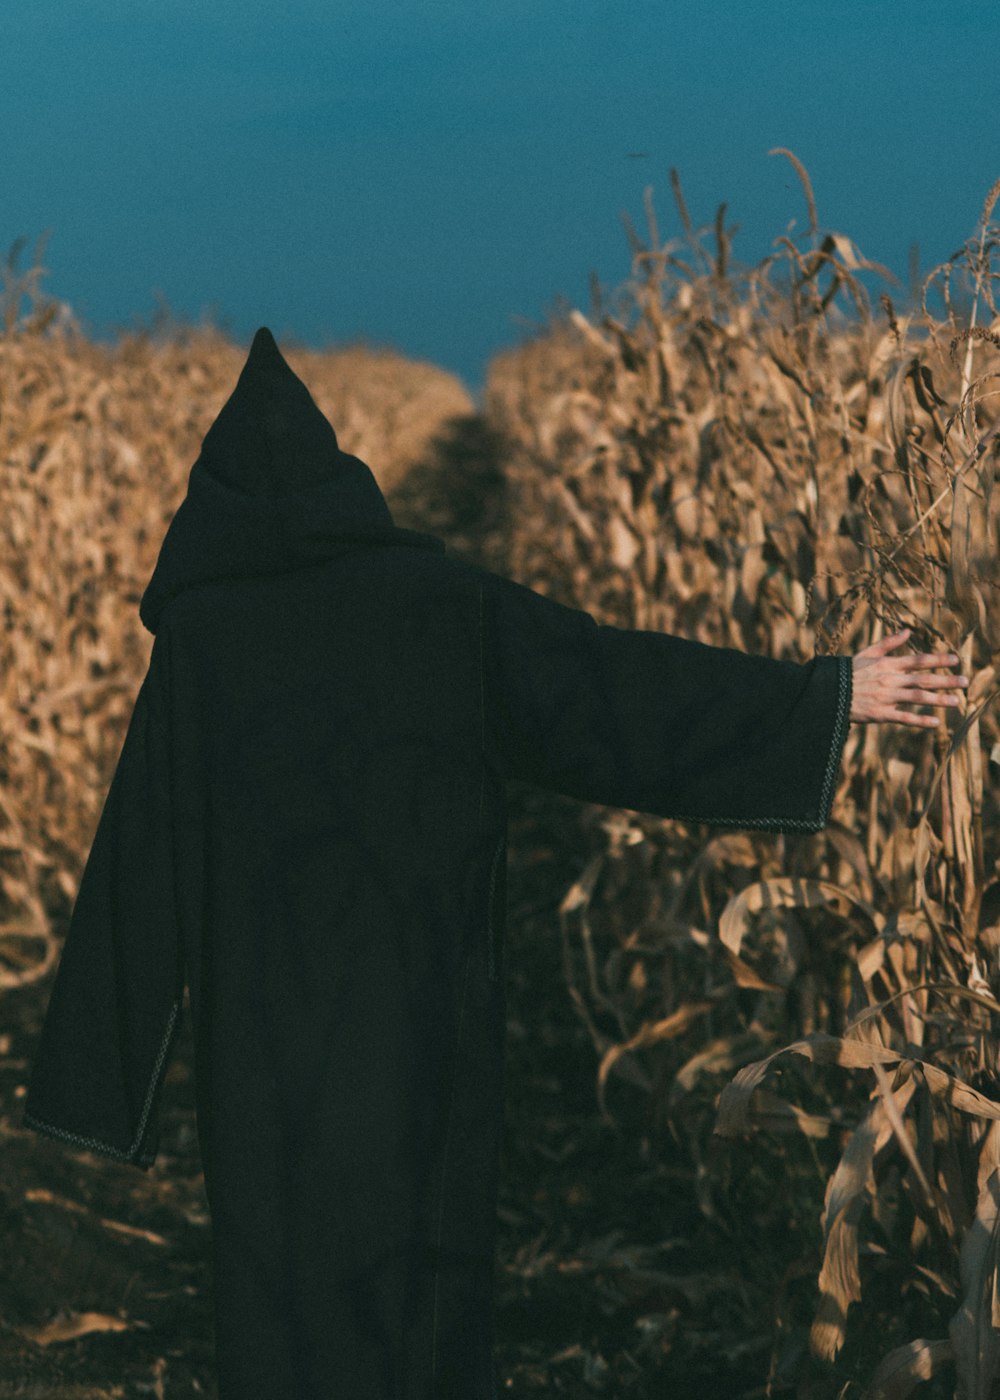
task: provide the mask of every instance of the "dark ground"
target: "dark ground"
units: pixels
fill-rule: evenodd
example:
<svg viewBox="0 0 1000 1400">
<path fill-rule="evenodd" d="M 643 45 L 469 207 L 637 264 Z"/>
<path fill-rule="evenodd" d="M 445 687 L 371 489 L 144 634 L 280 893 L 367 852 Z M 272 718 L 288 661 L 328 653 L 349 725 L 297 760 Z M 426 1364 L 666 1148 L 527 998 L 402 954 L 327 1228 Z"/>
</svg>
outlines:
<svg viewBox="0 0 1000 1400">
<path fill-rule="evenodd" d="M 507 944 L 509 1016 L 505 1145 L 501 1185 L 496 1317 L 497 1353 L 503 1394 L 747 1400 L 765 1395 L 774 1331 L 752 1325 L 795 1291 L 814 1259 L 815 1239 L 797 1237 L 794 1212 L 779 1183 L 758 1189 L 742 1242 L 741 1165 L 753 1161 L 752 1149 L 734 1148 L 735 1182 L 729 1214 L 712 1222 L 698 1207 L 691 1155 L 646 1124 L 642 1095 L 617 1081 L 612 1098 L 628 1119 L 620 1132 L 602 1122 L 595 1107 L 595 1049 L 571 1006 L 563 978 L 557 906 L 587 856 L 576 802 L 511 784 Z M 208 1218 L 195 1133 L 190 1022 L 186 1006 L 164 1092 L 161 1156 L 148 1174 L 17 1128 L 26 1075 L 49 983 L 4 995 L 0 1032 L 0 1206 L 5 1265 L 0 1272 L 0 1398 L 156 1397 L 161 1400 L 214 1395 Z M 504 573 L 502 481 L 495 467 L 499 446 L 477 419 L 467 419 L 439 443 L 434 465 L 416 472 L 390 502 L 397 522 L 443 534 L 457 553 Z M 846 1395 L 828 1379 L 816 1389 L 773 1384 L 774 1397 Z M 787 1372 L 802 1344 L 800 1332 L 786 1341 L 781 1365 Z M 91 1329 L 72 1336 L 74 1317 Z"/>
</svg>

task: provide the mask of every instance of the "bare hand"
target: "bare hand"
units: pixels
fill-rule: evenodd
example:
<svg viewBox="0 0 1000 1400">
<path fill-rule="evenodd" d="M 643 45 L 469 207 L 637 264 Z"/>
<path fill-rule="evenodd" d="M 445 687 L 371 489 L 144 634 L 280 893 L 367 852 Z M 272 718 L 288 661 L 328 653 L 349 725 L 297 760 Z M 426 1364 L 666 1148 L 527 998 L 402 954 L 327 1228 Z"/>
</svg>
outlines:
<svg viewBox="0 0 1000 1400">
<path fill-rule="evenodd" d="M 929 705 L 958 705 L 959 695 L 937 695 L 936 691 L 968 686 L 967 676 L 931 674 L 931 668 L 956 664 L 959 659 L 954 653 L 886 655 L 888 651 L 903 644 L 911 632 L 908 628 L 880 640 L 853 657 L 851 722 L 866 723 L 890 721 L 913 726 L 932 727 L 939 724 L 939 716 L 910 713 L 899 708 L 901 703 Z"/>
</svg>

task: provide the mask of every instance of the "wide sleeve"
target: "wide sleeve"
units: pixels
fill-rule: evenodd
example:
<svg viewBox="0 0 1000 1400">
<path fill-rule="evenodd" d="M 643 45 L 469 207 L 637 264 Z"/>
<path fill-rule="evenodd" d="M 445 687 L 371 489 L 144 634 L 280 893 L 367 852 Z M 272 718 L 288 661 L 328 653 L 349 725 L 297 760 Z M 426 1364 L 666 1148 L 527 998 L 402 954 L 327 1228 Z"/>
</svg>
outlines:
<svg viewBox="0 0 1000 1400">
<path fill-rule="evenodd" d="M 481 570 L 479 603 L 486 759 L 501 777 L 520 780 L 587 801 L 687 821 L 787 831 L 818 831 L 827 823 L 849 722 L 852 691 L 852 662 L 850 656 L 817 656 L 805 664 L 748 654 L 664 633 L 599 624 L 588 612 L 570 608 L 514 582 Z"/>
<path fill-rule="evenodd" d="M 155 643 L 149 669 L 139 690 L 80 883 L 35 1054 L 23 1114 L 23 1125 L 63 1141 L 146 1169 L 155 1161 L 159 1141 L 158 1093 L 183 999 L 184 972 L 175 898 L 167 717 L 161 694 L 157 647 Z"/>
</svg>

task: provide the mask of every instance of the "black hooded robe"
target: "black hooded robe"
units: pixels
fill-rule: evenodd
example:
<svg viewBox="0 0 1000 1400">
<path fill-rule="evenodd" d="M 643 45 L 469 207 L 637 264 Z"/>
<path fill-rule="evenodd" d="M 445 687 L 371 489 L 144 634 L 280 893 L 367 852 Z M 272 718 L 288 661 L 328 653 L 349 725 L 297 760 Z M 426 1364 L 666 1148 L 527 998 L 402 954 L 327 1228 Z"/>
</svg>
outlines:
<svg viewBox="0 0 1000 1400">
<path fill-rule="evenodd" d="M 217 1372 L 221 1400 L 494 1400 L 492 1279 L 503 1090 L 506 779 L 519 779 L 590 802 L 726 826 L 816 832 L 827 822 L 850 714 L 851 658 L 822 655 L 801 666 L 649 631 L 619 629 L 448 555 L 441 539 L 396 527 L 368 466 L 339 449 L 333 430 L 262 326 L 236 387 L 205 438 L 139 610 L 155 640 L 82 877 L 32 1068 L 23 1124 L 67 1143 L 148 1169 L 158 1154 L 158 1098 L 186 985 L 193 1019 L 197 1126 L 211 1216 Z"/>
</svg>

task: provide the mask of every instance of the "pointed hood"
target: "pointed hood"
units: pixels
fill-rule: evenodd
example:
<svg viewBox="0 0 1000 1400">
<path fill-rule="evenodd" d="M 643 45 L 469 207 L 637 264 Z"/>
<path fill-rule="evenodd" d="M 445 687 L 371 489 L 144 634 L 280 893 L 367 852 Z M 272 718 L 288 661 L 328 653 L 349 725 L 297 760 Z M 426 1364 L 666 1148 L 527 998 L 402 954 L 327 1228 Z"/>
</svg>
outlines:
<svg viewBox="0 0 1000 1400">
<path fill-rule="evenodd" d="M 155 634 L 164 604 L 183 588 L 210 580 L 282 572 L 327 558 L 360 541 L 445 550 L 444 541 L 432 535 L 396 526 L 375 477 L 364 462 L 339 448 L 334 430 L 304 385 L 284 359 L 268 327 L 258 328 L 236 387 L 203 439 L 201 451 L 189 474 L 188 489 L 164 536 L 157 562 L 140 603 L 140 618 L 146 629 Z"/>
</svg>

